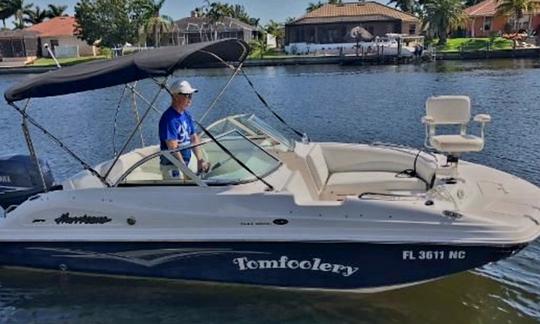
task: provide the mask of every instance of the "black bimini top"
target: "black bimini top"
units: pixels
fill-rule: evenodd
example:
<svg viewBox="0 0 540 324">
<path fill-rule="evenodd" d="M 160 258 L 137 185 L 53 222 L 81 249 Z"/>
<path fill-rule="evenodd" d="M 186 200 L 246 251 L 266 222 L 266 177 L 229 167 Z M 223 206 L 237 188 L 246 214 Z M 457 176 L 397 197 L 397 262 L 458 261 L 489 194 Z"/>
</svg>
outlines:
<svg viewBox="0 0 540 324">
<path fill-rule="evenodd" d="M 147 78 L 168 76 L 178 69 L 191 68 L 221 62 L 216 56 L 227 62 L 241 62 L 248 56 L 249 48 L 245 41 L 234 39 L 228 39 L 209 42 L 192 44 L 185 46 L 163 47 L 109 60 L 91 62 L 68 67 L 45 73 L 29 78 L 7 90 L 3 96 L 9 103 L 30 98 L 54 96 L 99 89 L 132 82 Z"/>
</svg>

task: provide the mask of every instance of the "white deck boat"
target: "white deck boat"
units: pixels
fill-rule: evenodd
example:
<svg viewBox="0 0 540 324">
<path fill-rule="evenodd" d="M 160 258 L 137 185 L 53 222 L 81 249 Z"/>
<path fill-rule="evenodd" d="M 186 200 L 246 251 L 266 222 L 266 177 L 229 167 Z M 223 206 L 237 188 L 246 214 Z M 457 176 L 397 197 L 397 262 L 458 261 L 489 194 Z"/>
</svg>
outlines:
<svg viewBox="0 0 540 324">
<path fill-rule="evenodd" d="M 45 192 L 0 212 L 0 261 L 1 265 L 111 275 L 165 278 L 291 288 L 369 292 L 395 288 L 424 282 L 483 265 L 512 255 L 540 236 L 540 189 L 522 179 L 488 167 L 458 160 L 462 153 L 482 150 L 485 134 L 478 137 L 465 133 L 470 117 L 470 103 L 467 97 L 431 97 L 426 104 L 427 145 L 440 153 L 392 145 L 375 145 L 294 141 L 281 134 L 257 117 L 249 114 L 227 117 L 206 127 L 202 126 L 202 148 L 213 167 L 208 173 L 199 175 L 173 157 L 170 151 L 160 151 L 158 146 L 141 147 L 93 167 L 83 164 L 86 169 L 64 181 L 57 190 Z M 247 45 L 234 39 L 188 47 L 144 52 L 113 65 L 135 71 L 128 77 L 112 78 L 103 64 L 72 67 L 38 76 L 8 90 L 6 100 L 22 115 L 24 120 L 41 128 L 16 102 L 33 97 L 42 97 L 82 91 L 168 75 L 174 70 L 214 60 L 243 61 Z M 174 163 L 184 176 L 172 180 L 164 177 L 159 162 L 161 156 Z M 442 124 L 458 124 L 463 127 L 458 135 L 437 135 L 436 127 Z M 483 125 L 491 119 L 486 115 L 479 115 L 474 118 Z M 137 126 L 154 107 L 150 100 L 149 107 Z"/>
</svg>

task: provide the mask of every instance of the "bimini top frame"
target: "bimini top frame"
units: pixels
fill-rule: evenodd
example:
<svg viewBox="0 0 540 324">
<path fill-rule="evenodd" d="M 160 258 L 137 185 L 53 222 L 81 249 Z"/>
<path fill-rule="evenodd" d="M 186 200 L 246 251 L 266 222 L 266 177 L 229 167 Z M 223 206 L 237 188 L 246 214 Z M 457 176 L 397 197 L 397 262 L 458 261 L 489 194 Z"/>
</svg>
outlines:
<svg viewBox="0 0 540 324">
<path fill-rule="evenodd" d="M 244 61 L 249 53 L 249 47 L 244 41 L 236 39 L 226 39 L 212 42 L 198 43 L 180 47 L 166 47 L 105 61 L 92 62 L 49 72 L 30 78 L 8 89 L 4 95 L 7 102 L 21 114 L 23 121 L 22 125 L 25 138 L 30 152 L 38 169 L 42 173 L 31 139 L 28 123 L 32 124 L 55 142 L 104 184 L 109 187 L 114 184 L 109 183 L 107 179 L 112 169 L 131 141 L 151 110 L 158 111 L 154 105 L 163 90 L 169 91 L 166 86 L 168 77 L 179 69 L 195 68 L 203 66 L 226 66 L 233 70 L 233 74 L 223 89 L 213 101 L 201 119 L 202 120 L 223 94 L 234 78 L 240 73 L 245 77 L 249 84 L 265 107 L 281 122 L 302 138 L 307 141 L 307 136 L 287 124 L 268 104 L 255 88 L 248 76 L 241 69 Z M 136 108 L 137 125 L 114 160 L 109 170 L 102 175 L 86 163 L 29 115 L 27 109 L 31 98 L 47 97 L 100 89 L 122 84 L 132 92 L 133 98 L 142 96 L 135 90 L 135 82 L 142 79 L 151 79 L 160 87 L 160 91 L 150 100 L 144 100 L 149 106 L 140 117 Z M 242 166 L 270 188 L 272 187 L 256 175 L 242 162 L 238 161 Z M 213 140 L 217 141 L 199 122 L 198 124 L 204 133 Z M 27 99 L 23 107 L 19 107 L 15 102 Z M 43 189 L 47 192 L 47 188 L 43 180 Z M 237 66 L 230 64 L 232 62 L 240 62 Z M 226 152 L 227 148 L 221 148 Z M 220 146 L 219 142 L 215 143 Z"/>
</svg>

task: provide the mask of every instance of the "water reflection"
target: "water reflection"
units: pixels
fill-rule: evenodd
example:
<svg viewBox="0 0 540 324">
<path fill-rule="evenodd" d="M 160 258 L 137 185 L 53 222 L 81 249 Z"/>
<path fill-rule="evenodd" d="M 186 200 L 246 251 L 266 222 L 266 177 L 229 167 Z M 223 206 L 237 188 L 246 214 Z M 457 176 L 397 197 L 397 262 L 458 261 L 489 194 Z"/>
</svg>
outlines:
<svg viewBox="0 0 540 324">
<path fill-rule="evenodd" d="M 368 295 L 347 293 L 300 292 L 296 291 L 223 285 L 194 284 L 171 281 L 108 278 L 48 272 L 27 272 L 23 270 L 3 270 L 0 274 L 2 289 L 0 319 L 24 322 L 141 322 L 155 321 L 162 322 L 212 322 L 251 323 L 256 319 L 258 323 L 292 322 L 297 323 L 483 323 L 534 323 L 530 315 L 510 303 L 523 296 L 523 292 L 513 288 L 500 285 L 496 281 L 469 273 L 459 274 L 446 279 L 406 289 Z M 523 300 L 530 300 L 530 296 L 525 296 Z"/>
</svg>

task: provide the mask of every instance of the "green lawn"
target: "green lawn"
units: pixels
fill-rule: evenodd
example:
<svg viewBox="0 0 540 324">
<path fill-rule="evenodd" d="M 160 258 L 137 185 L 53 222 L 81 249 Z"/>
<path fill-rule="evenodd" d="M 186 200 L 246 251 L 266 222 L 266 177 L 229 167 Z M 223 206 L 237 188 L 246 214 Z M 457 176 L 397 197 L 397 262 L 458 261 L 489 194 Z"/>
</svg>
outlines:
<svg viewBox="0 0 540 324">
<path fill-rule="evenodd" d="M 103 56 L 98 56 L 94 57 L 92 56 L 90 57 L 67 58 L 59 58 L 58 60 L 61 66 L 67 66 L 82 63 L 97 60 L 104 59 L 107 57 Z M 32 62 L 34 63 L 27 66 L 36 67 L 52 67 L 56 66 L 56 64 L 52 58 L 40 58 Z"/>
<path fill-rule="evenodd" d="M 448 39 L 447 44 L 443 46 L 437 46 L 437 50 L 444 52 L 472 51 L 479 50 L 486 50 L 491 40 L 490 38 L 451 38 L 453 39 Z M 505 49 L 511 49 L 513 45 L 513 41 L 499 37 L 495 37 L 490 49 L 494 50 Z"/>
</svg>

